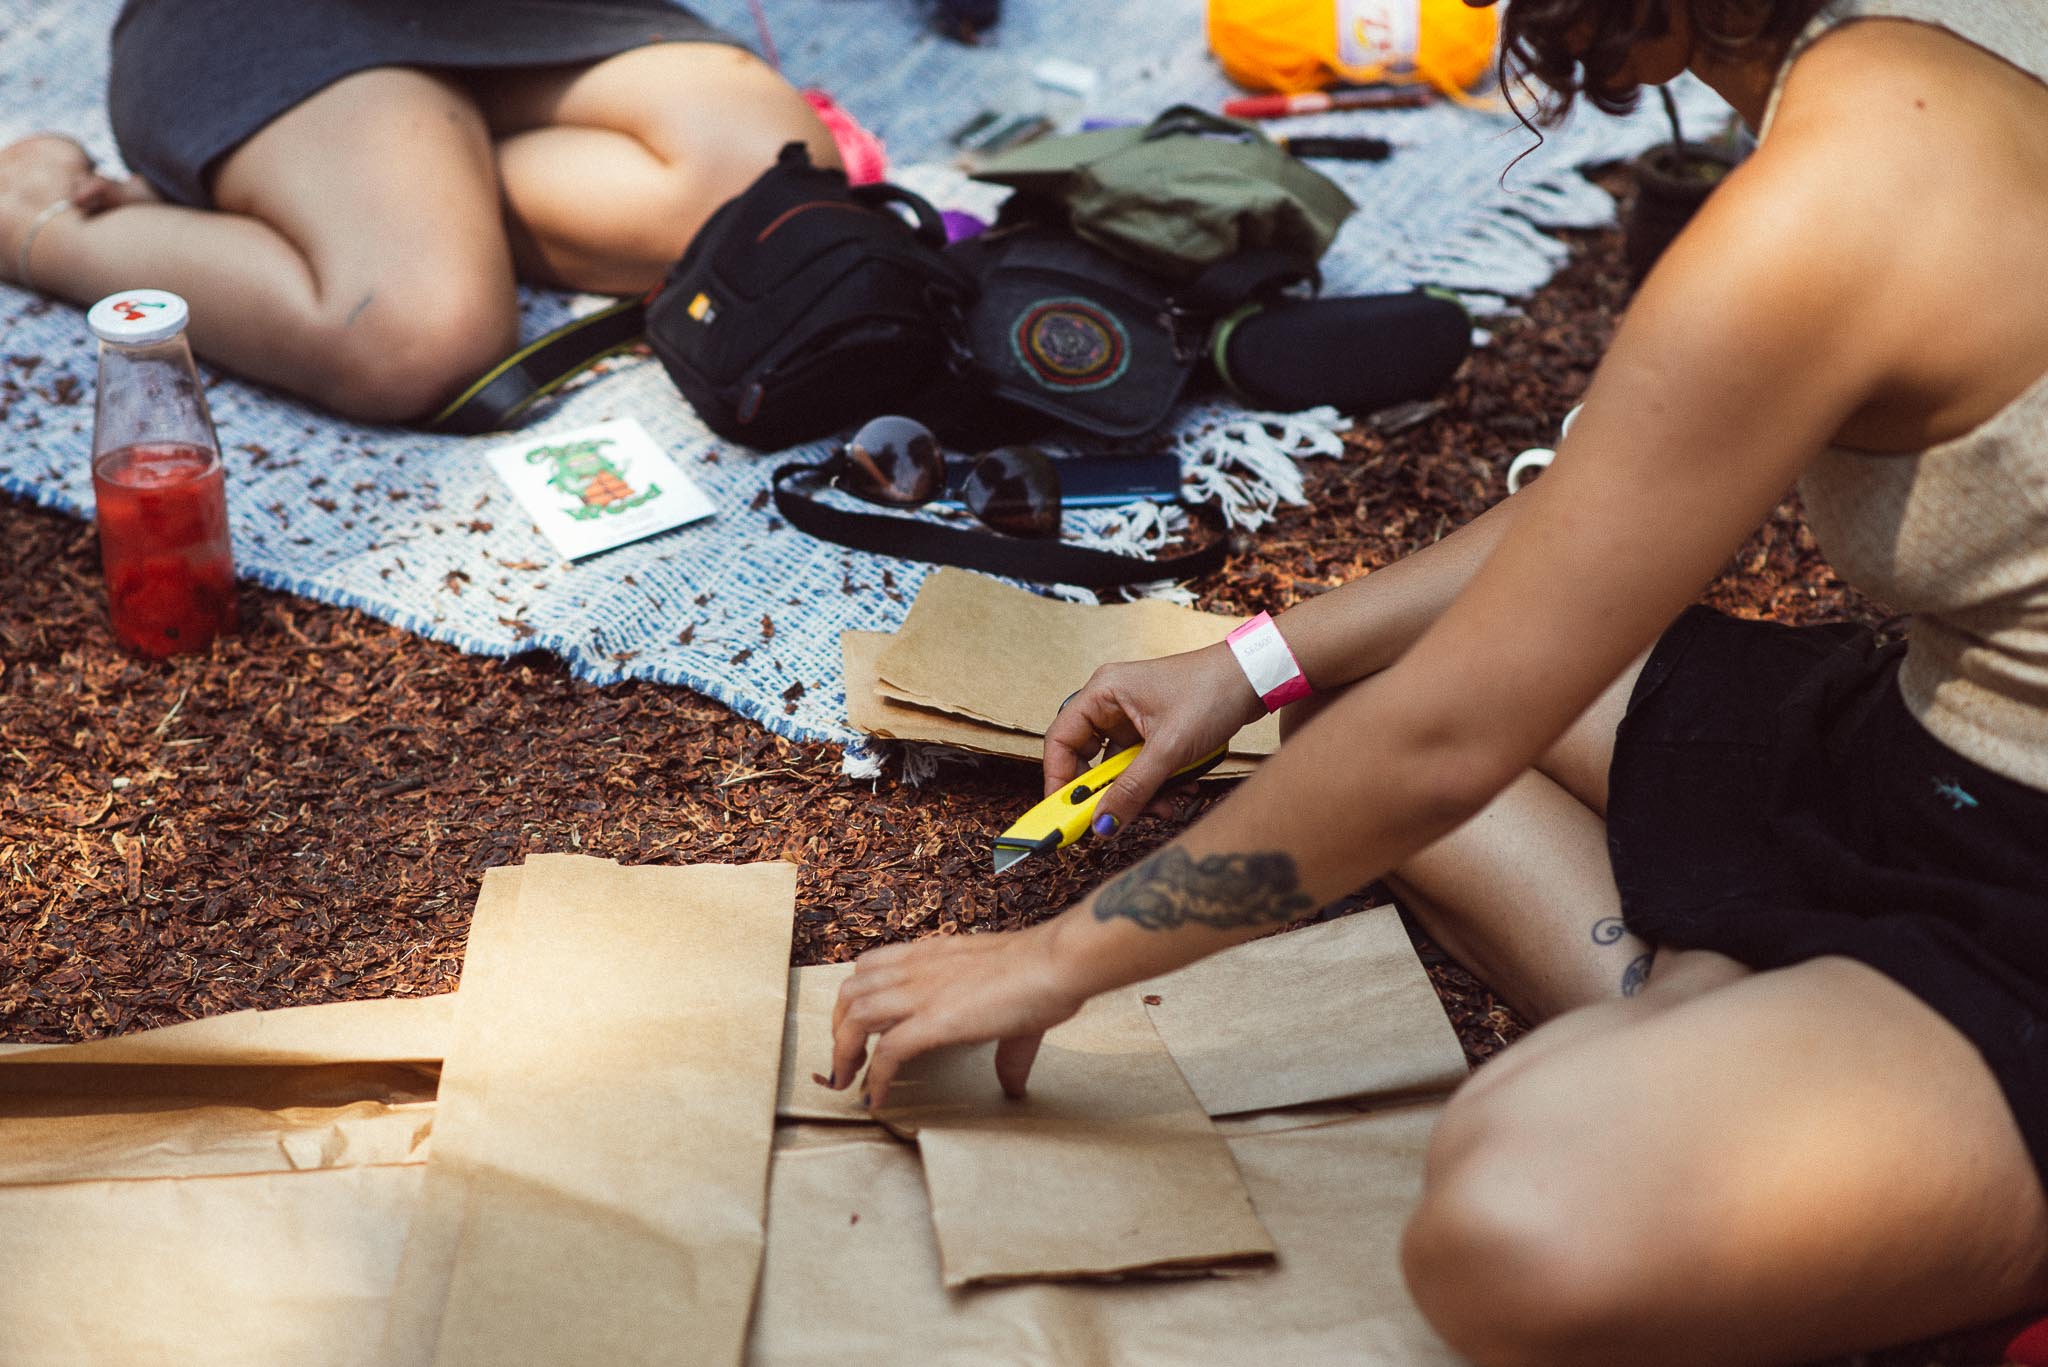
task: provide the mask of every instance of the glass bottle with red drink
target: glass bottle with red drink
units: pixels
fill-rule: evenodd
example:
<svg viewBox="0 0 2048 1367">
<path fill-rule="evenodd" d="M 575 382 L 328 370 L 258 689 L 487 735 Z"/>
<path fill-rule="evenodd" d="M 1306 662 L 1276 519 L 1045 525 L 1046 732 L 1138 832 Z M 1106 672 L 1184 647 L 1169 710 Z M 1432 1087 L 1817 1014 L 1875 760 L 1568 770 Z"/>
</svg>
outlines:
<svg viewBox="0 0 2048 1367">
<path fill-rule="evenodd" d="M 88 311 L 87 322 L 100 343 L 92 467 L 99 539 L 114 632 L 122 645 L 153 658 L 205 650 L 214 637 L 235 627 L 236 605 L 222 463 L 215 431 L 184 332 L 190 312 L 183 298 L 162 290 L 132 289 L 106 297 Z"/>
</svg>

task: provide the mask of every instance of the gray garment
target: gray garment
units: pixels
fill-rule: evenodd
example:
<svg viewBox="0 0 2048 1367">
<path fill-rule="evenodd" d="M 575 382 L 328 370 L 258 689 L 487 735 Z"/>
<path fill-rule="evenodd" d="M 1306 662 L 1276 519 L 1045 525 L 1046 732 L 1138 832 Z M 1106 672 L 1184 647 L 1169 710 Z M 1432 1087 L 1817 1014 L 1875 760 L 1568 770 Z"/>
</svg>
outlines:
<svg viewBox="0 0 2048 1367">
<path fill-rule="evenodd" d="M 127 0 L 113 28 L 109 96 L 111 124 L 124 161 L 171 201 L 210 208 L 210 174 L 217 161 L 278 116 L 344 76 L 382 66 L 470 69 L 528 67 L 593 61 L 652 42 L 739 42 L 668 0 Z"/>
<path fill-rule="evenodd" d="M 1803 476 L 1799 490 L 1819 545 L 1848 583 L 1914 618 L 1899 687 L 1912 714 L 1936 739 L 1985 768 L 2034 788 L 2048 791 L 2048 373 L 1974 431 L 1921 452 L 1892 454 L 1831 447 Z M 1902 19 L 1943 28 L 2048 83 L 2048 0 L 1830 0 L 1794 45 L 1770 98 L 1773 115 L 1793 60 L 1830 30 L 1860 19 Z"/>
</svg>

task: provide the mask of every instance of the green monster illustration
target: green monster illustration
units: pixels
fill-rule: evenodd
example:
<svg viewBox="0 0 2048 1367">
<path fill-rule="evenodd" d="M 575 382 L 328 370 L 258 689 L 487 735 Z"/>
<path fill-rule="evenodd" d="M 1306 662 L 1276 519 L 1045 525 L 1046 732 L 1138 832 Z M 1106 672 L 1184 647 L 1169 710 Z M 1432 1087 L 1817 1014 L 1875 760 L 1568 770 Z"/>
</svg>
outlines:
<svg viewBox="0 0 2048 1367">
<path fill-rule="evenodd" d="M 553 468 L 548 484 L 577 502 L 567 511 L 569 518 L 581 522 L 618 514 L 657 498 L 663 490 L 654 483 L 637 495 L 623 477 L 623 470 L 602 449 L 615 443 L 608 437 L 534 448 L 526 456 L 528 464 L 550 464 Z"/>
</svg>

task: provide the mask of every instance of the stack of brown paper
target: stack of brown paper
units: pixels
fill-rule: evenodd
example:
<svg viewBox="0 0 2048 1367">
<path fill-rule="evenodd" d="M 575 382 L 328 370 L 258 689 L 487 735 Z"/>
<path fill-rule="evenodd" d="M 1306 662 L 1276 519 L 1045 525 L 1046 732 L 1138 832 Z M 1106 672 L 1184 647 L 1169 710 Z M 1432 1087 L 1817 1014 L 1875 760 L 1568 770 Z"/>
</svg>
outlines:
<svg viewBox="0 0 2048 1367">
<path fill-rule="evenodd" d="M 960 1076 L 993 1128 L 966 1127 L 940 1163 L 869 1122 L 852 1096 L 815 1087 L 841 967 L 787 971 L 789 870 L 620 870 L 599 861 L 534 861 L 536 888 L 573 870 L 591 884 L 530 902 L 523 874 L 494 874 L 460 998 L 250 1012 L 89 1045 L 0 1051 L 0 1361 L 18 1367 L 144 1362 L 354 1367 L 394 1361 L 383 1341 L 436 1227 L 450 1182 L 464 1194 L 453 1265 L 444 1262 L 438 1361 L 745 1361 L 766 1366 L 880 1361 L 1449 1364 L 1402 1290 L 1395 1249 L 1436 1105 L 1384 1103 L 1463 1075 L 1456 1042 L 1390 911 L 1357 915 L 1238 948 L 1090 1009 L 1120 1050 L 1148 1020 L 1203 1110 L 1299 1106 L 1364 1089 L 1371 1113 L 1263 1109 L 1215 1123 L 1226 1158 L 1279 1262 L 1243 1277 L 1102 1285 L 1035 1281 L 952 1291 L 957 1235 L 993 1247 L 988 1229 L 1017 1230 L 1062 1264 L 1102 1230 L 1027 1216 L 1065 1203 L 1060 1171 L 1012 1163 L 989 1063 Z M 733 1089 L 713 1146 L 658 1140 L 702 1086 Z M 767 1174 L 766 1239 L 748 1237 L 747 1173 L 758 1183 L 768 1107 L 843 1123 L 781 1126 Z M 1117 1109 L 1105 1098 L 1060 1119 L 1089 1163 Z M 1034 1073 L 1032 1104 L 1056 1099 L 1068 1049 L 1055 1031 Z M 724 1077 L 695 1071 L 698 1046 L 771 1062 Z M 692 896 L 645 898 L 654 875 L 688 875 Z M 745 948 L 740 923 L 779 949 Z M 688 927 L 706 913 L 701 959 Z M 433 1059 L 450 1059 L 437 1101 Z M 975 1163 L 971 1189 L 950 1164 Z M 633 1327 L 616 1337 L 593 1317 Z"/>
<path fill-rule="evenodd" d="M 1063 702 L 1100 665 L 1116 661 L 1154 658 L 1215 644 L 1238 624 L 1238 619 L 1150 600 L 1098 606 L 1061 602 L 958 569 L 942 569 L 927 578 L 897 634 L 845 632 L 841 643 L 850 723 L 884 738 L 927 741 L 990 754 L 1037 761 L 1042 752 L 1042 735 Z M 1215 777 L 1237 777 L 1249 772 L 1252 761 L 1278 748 L 1278 720 L 1268 717 L 1240 732 Z"/>
</svg>

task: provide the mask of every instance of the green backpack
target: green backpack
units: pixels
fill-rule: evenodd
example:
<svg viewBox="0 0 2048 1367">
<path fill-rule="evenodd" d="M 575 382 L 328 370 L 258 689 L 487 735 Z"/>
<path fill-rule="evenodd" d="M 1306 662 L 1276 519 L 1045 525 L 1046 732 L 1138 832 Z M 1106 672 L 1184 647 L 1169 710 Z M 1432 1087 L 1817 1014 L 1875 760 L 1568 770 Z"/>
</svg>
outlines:
<svg viewBox="0 0 2048 1367">
<path fill-rule="evenodd" d="M 1255 126 L 1184 105 L 1168 109 L 1148 125 L 1090 131 L 1026 144 L 990 160 L 973 177 L 1058 205 L 1074 233 L 1136 266 L 1174 281 L 1190 281 L 1212 265 L 1251 249 L 1274 248 L 1311 265 L 1320 258 L 1355 205 L 1338 185 L 1292 156 Z"/>
</svg>

